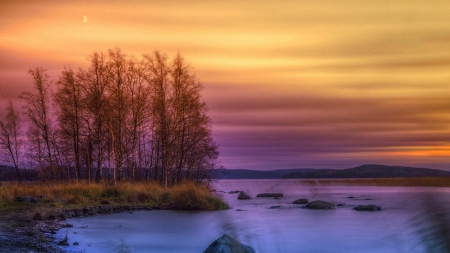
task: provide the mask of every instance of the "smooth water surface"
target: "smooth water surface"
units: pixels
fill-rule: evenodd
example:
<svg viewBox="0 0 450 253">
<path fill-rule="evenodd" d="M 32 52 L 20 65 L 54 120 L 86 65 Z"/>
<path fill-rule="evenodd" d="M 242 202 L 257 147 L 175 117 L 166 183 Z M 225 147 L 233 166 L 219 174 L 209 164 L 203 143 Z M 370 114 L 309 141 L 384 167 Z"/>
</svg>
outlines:
<svg viewBox="0 0 450 253">
<path fill-rule="evenodd" d="M 450 188 L 400 187 L 323 186 L 317 185 L 312 186 L 305 184 L 300 180 L 220 180 L 213 185 L 219 196 L 232 206 L 232 210 L 192 212 L 182 211 L 147 211 L 107 215 L 68 220 L 75 228 L 61 229 L 58 233 L 58 237 L 64 237 L 67 231 L 71 250 L 84 250 L 84 252 L 118 252 L 122 249 L 131 249 L 131 252 L 172 252 L 201 253 L 212 242 L 224 233 L 228 233 L 243 243 L 251 246 L 261 253 L 288 252 L 425 252 L 417 221 L 427 211 L 423 200 L 435 196 L 441 208 L 450 208 Z M 310 210 L 301 208 L 297 205 L 289 204 L 299 198 L 307 198 L 311 200 L 323 200 L 346 205 L 335 210 Z M 243 190 L 254 197 L 259 193 L 268 192 L 281 192 L 285 196 L 279 199 L 267 198 L 257 198 L 250 200 L 237 200 L 237 194 L 229 194 L 229 191 Z M 351 209 L 360 204 L 376 204 L 384 209 L 380 212 L 359 212 Z M 74 241 L 79 242 L 78 246 L 71 245 Z M 273 206 L 281 206 L 277 209 L 269 209 Z"/>
</svg>

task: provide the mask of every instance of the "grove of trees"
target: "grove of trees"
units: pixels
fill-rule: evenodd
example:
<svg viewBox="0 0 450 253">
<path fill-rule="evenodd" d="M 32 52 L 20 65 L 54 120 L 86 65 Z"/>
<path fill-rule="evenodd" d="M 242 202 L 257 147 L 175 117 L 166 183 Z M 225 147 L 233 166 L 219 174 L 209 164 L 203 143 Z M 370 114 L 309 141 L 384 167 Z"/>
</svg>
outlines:
<svg viewBox="0 0 450 253">
<path fill-rule="evenodd" d="M 66 66 L 56 80 L 51 80 L 45 69 L 38 67 L 29 71 L 34 85 L 33 90 L 24 92 L 19 96 L 25 104 L 22 118 L 10 102 L 5 119 L 0 121 L 0 147 L 19 173 L 20 160 L 27 160 L 38 171 L 42 180 L 83 180 L 99 182 L 105 180 L 114 182 L 124 180 L 137 181 L 150 180 L 157 181 L 166 186 L 186 180 L 192 180 L 199 182 L 209 178 L 217 165 L 218 151 L 211 135 L 211 122 L 206 113 L 207 108 L 200 95 L 202 87 L 191 68 L 178 53 L 172 60 L 157 51 L 139 59 L 125 54 L 118 48 L 104 52 L 96 52 L 88 57 L 90 65 L 85 69 L 74 70 Z M 27 122 L 26 138 L 20 138 L 20 124 Z"/>
</svg>

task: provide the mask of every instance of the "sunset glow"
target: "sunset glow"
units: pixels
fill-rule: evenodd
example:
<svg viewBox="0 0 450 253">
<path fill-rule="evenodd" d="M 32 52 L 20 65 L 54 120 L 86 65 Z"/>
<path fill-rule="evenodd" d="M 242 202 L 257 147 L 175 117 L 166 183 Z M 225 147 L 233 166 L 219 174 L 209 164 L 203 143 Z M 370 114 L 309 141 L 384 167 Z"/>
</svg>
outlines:
<svg viewBox="0 0 450 253">
<path fill-rule="evenodd" d="M 289 1 L 172 1 L 85 1 L 81 2 L 39 1 L 13 1 L 2 4 L 0 26 L 0 116 L 4 117 L 4 109 L 9 99 L 20 105 L 18 97 L 21 92 L 31 89 L 32 80 L 26 71 L 37 66 L 44 67 L 55 80 L 66 65 L 75 69 L 87 66 L 86 57 L 93 52 L 118 47 L 125 53 L 138 56 L 158 50 L 172 57 L 178 52 L 189 62 L 204 87 L 202 95 L 209 108 L 214 138 L 219 146 L 221 163 L 227 168 L 259 169 L 312 168 L 347 168 L 369 163 L 423 167 L 450 170 L 450 5 L 448 0 L 414 1 Z"/>
</svg>

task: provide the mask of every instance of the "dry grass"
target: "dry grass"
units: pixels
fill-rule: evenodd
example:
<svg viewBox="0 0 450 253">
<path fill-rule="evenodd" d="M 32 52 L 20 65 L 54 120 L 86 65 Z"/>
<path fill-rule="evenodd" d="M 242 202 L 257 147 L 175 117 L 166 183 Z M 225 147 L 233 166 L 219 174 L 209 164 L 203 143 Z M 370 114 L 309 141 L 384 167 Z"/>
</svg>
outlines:
<svg viewBox="0 0 450 253">
<path fill-rule="evenodd" d="M 229 208 L 223 201 L 213 196 L 207 187 L 202 186 L 198 186 L 192 183 L 186 183 L 174 186 L 169 188 L 165 188 L 154 182 L 144 183 L 138 183 L 122 182 L 115 185 L 88 183 L 71 184 L 63 183 L 39 183 L 19 184 L 5 183 L 0 186 L 0 211 L 18 210 L 22 208 L 34 207 L 45 208 L 61 208 L 81 206 L 89 206 L 110 204 L 117 205 L 143 205 L 153 207 L 159 207 L 186 210 L 213 210 Z M 42 203 L 36 204 L 28 204 L 18 203 L 13 199 L 20 196 L 31 196 L 37 198 L 42 197 Z"/>
<path fill-rule="evenodd" d="M 301 183 L 309 185 L 320 186 L 338 185 L 361 186 L 383 186 L 388 187 L 393 186 L 416 187 L 450 187 L 450 177 L 424 177 L 422 178 L 379 178 L 357 179 L 328 179 L 306 180 L 302 180 Z"/>
</svg>

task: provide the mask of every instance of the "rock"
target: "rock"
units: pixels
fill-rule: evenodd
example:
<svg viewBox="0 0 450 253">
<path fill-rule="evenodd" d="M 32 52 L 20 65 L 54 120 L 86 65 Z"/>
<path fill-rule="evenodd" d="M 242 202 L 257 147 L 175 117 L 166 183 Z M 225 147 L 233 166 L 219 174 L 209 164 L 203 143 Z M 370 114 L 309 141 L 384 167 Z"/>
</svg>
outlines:
<svg viewBox="0 0 450 253">
<path fill-rule="evenodd" d="M 353 210 L 360 211 L 380 211 L 382 210 L 380 206 L 377 206 L 372 204 L 370 205 L 359 205 L 354 208 L 353 209 Z"/>
<path fill-rule="evenodd" d="M 23 196 L 19 197 L 16 197 L 14 200 L 18 202 L 29 203 L 40 203 L 41 201 L 41 199 L 32 197 L 30 196 Z"/>
<path fill-rule="evenodd" d="M 305 208 L 310 209 L 326 209 L 324 210 L 334 209 L 336 208 L 334 204 L 329 202 L 318 200 L 311 202 L 306 205 Z"/>
<path fill-rule="evenodd" d="M 66 224 L 62 224 L 61 227 L 64 228 L 69 228 L 73 227 L 73 224 L 65 223 Z"/>
<path fill-rule="evenodd" d="M 64 238 L 57 243 L 57 245 L 62 246 L 69 246 L 68 241 L 68 231 L 66 231 L 66 235 L 65 238 Z"/>
<path fill-rule="evenodd" d="M 281 193 L 260 193 L 262 194 L 258 194 L 257 197 L 271 197 L 275 198 L 279 197 L 277 198 L 283 197 L 283 194 Z"/>
<path fill-rule="evenodd" d="M 350 199 L 351 199 L 355 198 L 352 196 L 347 197 Z"/>
<path fill-rule="evenodd" d="M 57 218 L 55 214 L 49 214 L 48 216 L 47 214 L 46 220 L 56 220 Z"/>
<path fill-rule="evenodd" d="M 252 247 L 242 244 L 227 234 L 224 234 L 216 240 L 207 247 L 203 252 L 204 253 L 255 253 L 258 251 L 255 251 Z"/>
<path fill-rule="evenodd" d="M 80 244 L 76 241 L 74 242 L 73 243 L 74 246 L 78 246 Z"/>
<path fill-rule="evenodd" d="M 242 200 L 245 199 L 252 199 L 252 197 L 243 191 L 241 191 L 238 196 L 238 199 Z"/>
<path fill-rule="evenodd" d="M 279 209 L 282 207 L 280 206 L 272 206 L 268 209 Z"/>
<path fill-rule="evenodd" d="M 44 219 L 43 215 L 39 212 L 38 212 L 34 214 L 32 218 L 32 219 L 36 221 L 40 221 Z"/>
<path fill-rule="evenodd" d="M 347 205 L 344 203 L 340 203 L 335 206 L 342 207 Z"/>
<path fill-rule="evenodd" d="M 240 193 L 242 191 L 230 191 L 229 194 L 233 194 Z"/>
<path fill-rule="evenodd" d="M 303 198 L 295 200 L 292 204 L 308 204 L 309 202 L 309 200 L 305 198 Z"/>
</svg>

